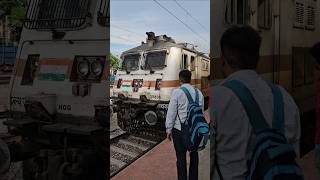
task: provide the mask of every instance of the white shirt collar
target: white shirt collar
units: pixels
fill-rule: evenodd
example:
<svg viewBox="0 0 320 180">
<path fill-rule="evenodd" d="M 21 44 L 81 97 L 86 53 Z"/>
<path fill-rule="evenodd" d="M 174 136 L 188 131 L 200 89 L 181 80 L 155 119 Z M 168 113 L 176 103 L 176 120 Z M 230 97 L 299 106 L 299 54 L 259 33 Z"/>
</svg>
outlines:
<svg viewBox="0 0 320 180">
<path fill-rule="evenodd" d="M 231 74 L 224 80 L 221 82 L 223 83 L 227 81 L 229 81 L 233 79 L 235 79 L 239 80 L 244 79 L 257 78 L 259 76 L 255 70 L 247 69 L 243 70 L 240 70 L 235 72 Z"/>
</svg>

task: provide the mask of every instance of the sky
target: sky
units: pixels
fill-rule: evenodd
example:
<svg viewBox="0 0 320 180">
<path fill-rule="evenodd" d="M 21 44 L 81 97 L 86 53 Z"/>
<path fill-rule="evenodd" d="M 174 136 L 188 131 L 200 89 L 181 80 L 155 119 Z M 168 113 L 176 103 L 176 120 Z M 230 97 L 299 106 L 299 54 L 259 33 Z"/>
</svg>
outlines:
<svg viewBox="0 0 320 180">
<path fill-rule="evenodd" d="M 140 45 L 142 41 L 145 41 L 147 37 L 146 33 L 151 31 L 158 35 L 166 34 L 168 36 L 173 38 L 177 43 L 190 43 L 196 45 L 198 50 L 205 53 L 209 53 L 210 45 L 210 0 L 111 0 L 110 14 L 111 18 L 111 28 L 110 32 L 111 44 L 111 53 L 115 55 L 119 55 L 124 51 Z M 167 8 L 172 14 L 168 12 L 160 6 Z M 182 21 L 177 20 L 174 15 Z M 184 22 L 188 27 L 183 24 Z"/>
</svg>

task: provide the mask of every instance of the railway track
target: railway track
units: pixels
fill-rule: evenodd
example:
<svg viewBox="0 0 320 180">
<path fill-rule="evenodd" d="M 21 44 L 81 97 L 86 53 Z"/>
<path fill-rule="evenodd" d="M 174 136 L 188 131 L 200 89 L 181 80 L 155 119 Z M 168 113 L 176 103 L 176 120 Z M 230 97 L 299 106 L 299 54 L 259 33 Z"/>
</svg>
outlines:
<svg viewBox="0 0 320 180">
<path fill-rule="evenodd" d="M 162 141 L 156 140 L 148 139 L 135 136 L 125 133 L 123 134 L 118 136 L 110 140 L 110 178 L 114 176 L 122 170 L 124 169 L 136 160 L 138 159 L 150 150 L 161 142 Z"/>
</svg>

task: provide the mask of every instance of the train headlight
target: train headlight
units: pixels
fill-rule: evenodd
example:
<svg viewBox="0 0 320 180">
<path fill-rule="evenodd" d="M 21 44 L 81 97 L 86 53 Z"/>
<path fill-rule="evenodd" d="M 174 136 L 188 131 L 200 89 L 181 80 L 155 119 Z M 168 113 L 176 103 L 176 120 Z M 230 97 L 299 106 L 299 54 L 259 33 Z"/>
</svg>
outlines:
<svg viewBox="0 0 320 180">
<path fill-rule="evenodd" d="M 145 116 L 145 120 L 147 123 L 148 124 L 151 126 L 153 126 L 157 124 L 158 119 L 157 114 L 153 111 L 147 111 L 144 116 Z"/>
<path fill-rule="evenodd" d="M 89 73 L 89 65 L 88 61 L 84 60 L 79 62 L 77 67 L 78 73 L 79 75 L 83 77 L 88 75 Z"/>
<path fill-rule="evenodd" d="M 70 81 L 83 82 L 99 82 L 102 78 L 106 78 L 106 76 L 103 76 L 105 69 L 106 57 L 104 56 L 76 56 L 74 61 L 73 63 L 72 70 L 70 78 Z"/>
<path fill-rule="evenodd" d="M 103 70 L 103 67 L 100 61 L 94 61 L 96 62 L 92 62 L 91 67 L 91 72 L 94 74 L 92 75 L 99 76 L 100 76 Z"/>
</svg>

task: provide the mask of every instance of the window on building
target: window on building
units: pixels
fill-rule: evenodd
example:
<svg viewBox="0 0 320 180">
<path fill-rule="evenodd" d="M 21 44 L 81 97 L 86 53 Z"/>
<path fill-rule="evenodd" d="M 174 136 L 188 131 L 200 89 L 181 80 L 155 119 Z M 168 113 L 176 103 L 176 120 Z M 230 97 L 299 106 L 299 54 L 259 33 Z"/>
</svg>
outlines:
<svg viewBox="0 0 320 180">
<path fill-rule="evenodd" d="M 246 24 L 248 20 L 248 16 L 247 0 L 226 0 L 225 3 L 225 23 L 230 24 Z"/>
<path fill-rule="evenodd" d="M 300 28 L 304 28 L 305 17 L 304 13 L 305 15 L 305 3 L 303 1 L 299 0 L 297 0 L 295 3 L 295 16 L 294 27 Z"/>
<path fill-rule="evenodd" d="M 88 17 L 90 8 L 91 1 L 89 0 L 31 0 L 28 11 L 26 17 L 24 25 L 29 29 L 46 30 L 58 29 L 69 30 L 73 30 L 81 27 L 86 24 L 86 18 Z"/>
<path fill-rule="evenodd" d="M 195 69 L 195 62 L 196 64 L 195 57 L 193 56 L 191 56 L 191 64 L 190 62 L 191 66 L 191 71 L 194 71 Z"/>
<path fill-rule="evenodd" d="M 316 19 L 316 8 L 317 0 L 308 0 L 310 1 L 302 0 L 295 0 L 295 12 L 294 27 L 297 28 L 305 29 L 309 30 L 313 30 L 315 29 Z"/>
<path fill-rule="evenodd" d="M 269 29 L 271 28 L 272 19 L 271 8 L 271 1 L 269 0 L 258 0 L 258 25 L 260 28 Z"/>
<path fill-rule="evenodd" d="M 308 5 L 306 9 L 306 29 L 308 29 L 313 30 L 315 27 L 315 21 L 316 23 L 315 18 L 316 20 L 315 11 L 315 5 Z"/>
</svg>

